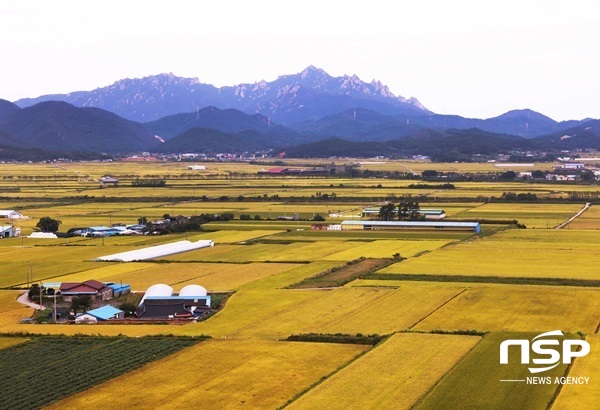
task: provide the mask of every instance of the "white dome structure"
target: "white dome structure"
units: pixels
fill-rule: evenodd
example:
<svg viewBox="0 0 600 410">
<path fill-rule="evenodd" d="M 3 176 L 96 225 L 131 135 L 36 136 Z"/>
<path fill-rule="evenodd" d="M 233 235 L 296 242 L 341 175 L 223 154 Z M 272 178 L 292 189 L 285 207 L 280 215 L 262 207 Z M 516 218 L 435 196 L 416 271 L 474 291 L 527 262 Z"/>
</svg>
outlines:
<svg viewBox="0 0 600 410">
<path fill-rule="evenodd" d="M 165 297 L 172 296 L 173 292 L 173 288 L 168 285 L 164 284 L 156 284 L 149 287 L 145 293 L 141 301 L 140 302 L 140 306 L 147 297 Z"/>
<path fill-rule="evenodd" d="M 206 296 L 207 296 L 207 291 L 204 287 L 197 285 L 191 284 L 193 285 L 188 285 L 181 289 L 179 296 L 189 297 Z"/>
</svg>

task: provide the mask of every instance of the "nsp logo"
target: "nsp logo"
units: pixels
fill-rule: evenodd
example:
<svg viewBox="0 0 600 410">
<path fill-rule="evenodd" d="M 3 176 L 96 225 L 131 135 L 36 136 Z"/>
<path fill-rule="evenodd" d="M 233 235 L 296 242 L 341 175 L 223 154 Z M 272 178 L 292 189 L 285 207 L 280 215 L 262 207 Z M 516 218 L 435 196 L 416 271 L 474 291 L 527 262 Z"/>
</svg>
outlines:
<svg viewBox="0 0 600 410">
<path fill-rule="evenodd" d="M 558 348 L 554 348 L 550 346 L 560 346 L 561 342 L 555 338 L 551 339 L 545 339 L 551 337 L 563 336 L 563 334 L 559 329 L 541 334 L 535 337 L 531 341 L 523 339 L 506 340 L 500 344 L 500 364 L 508 364 L 509 360 L 509 346 L 520 346 L 521 354 L 521 364 L 530 364 L 530 349 L 537 355 L 549 356 L 545 358 L 533 358 L 532 360 L 534 365 L 548 365 L 544 367 L 530 367 L 528 368 L 531 373 L 540 373 L 552 369 L 560 364 L 562 355 L 562 363 L 566 364 L 570 364 L 573 358 L 586 356 L 590 351 L 590 347 L 589 343 L 583 340 L 575 339 L 564 339 L 562 342 L 562 351 Z"/>
</svg>

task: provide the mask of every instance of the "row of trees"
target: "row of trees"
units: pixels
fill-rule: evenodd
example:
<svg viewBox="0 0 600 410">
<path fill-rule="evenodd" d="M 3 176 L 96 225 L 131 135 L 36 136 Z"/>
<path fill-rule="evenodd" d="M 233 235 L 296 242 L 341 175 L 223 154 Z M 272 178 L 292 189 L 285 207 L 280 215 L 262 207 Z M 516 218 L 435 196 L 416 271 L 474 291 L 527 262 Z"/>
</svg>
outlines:
<svg viewBox="0 0 600 410">
<path fill-rule="evenodd" d="M 395 219 L 404 220 L 417 220 L 421 219 L 419 203 L 411 201 L 407 201 L 405 202 L 401 202 L 397 205 L 389 203 L 381 207 L 378 216 L 379 220 L 387 221 L 391 221 Z"/>
</svg>

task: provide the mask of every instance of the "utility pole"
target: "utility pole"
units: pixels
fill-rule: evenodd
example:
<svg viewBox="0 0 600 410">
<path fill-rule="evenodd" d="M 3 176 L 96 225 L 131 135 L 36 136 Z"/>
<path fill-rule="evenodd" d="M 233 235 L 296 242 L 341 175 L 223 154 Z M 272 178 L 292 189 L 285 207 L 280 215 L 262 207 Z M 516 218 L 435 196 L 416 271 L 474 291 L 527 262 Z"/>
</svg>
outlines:
<svg viewBox="0 0 600 410">
<path fill-rule="evenodd" d="M 40 302 L 40 310 L 44 309 L 43 308 L 43 299 L 42 288 L 42 284 L 40 281 L 39 286 Z"/>
<path fill-rule="evenodd" d="M 56 289 L 54 292 L 53 315 L 53 322 L 56 323 L 57 319 L 57 314 L 56 297 Z"/>
</svg>

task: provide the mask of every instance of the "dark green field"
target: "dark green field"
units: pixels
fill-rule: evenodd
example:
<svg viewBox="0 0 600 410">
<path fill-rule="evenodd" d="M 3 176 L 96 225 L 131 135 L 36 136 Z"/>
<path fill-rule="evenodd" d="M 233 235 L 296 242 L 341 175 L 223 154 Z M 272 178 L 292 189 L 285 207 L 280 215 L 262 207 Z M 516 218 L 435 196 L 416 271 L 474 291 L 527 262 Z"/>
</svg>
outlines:
<svg viewBox="0 0 600 410">
<path fill-rule="evenodd" d="M 179 350 L 192 345 L 200 341 L 191 339 L 147 337 L 143 338 L 75 337 L 37 337 L 28 342 L 0 350 L 0 373 L 3 379 L 0 395 L 0 409 L 33 409 L 40 408 L 66 396 L 79 392 L 110 379 L 133 370 L 147 363 L 167 356 Z"/>
</svg>

